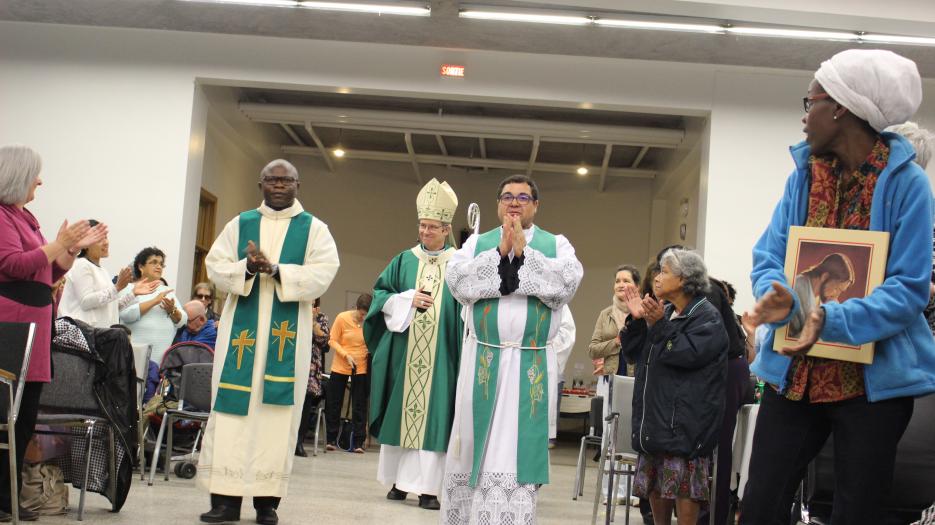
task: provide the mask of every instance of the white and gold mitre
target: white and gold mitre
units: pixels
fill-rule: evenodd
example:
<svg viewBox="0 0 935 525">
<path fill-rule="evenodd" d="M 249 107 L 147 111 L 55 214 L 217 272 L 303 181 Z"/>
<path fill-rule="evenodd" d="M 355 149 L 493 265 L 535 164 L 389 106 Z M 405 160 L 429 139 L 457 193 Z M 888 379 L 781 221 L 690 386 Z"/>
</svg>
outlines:
<svg viewBox="0 0 935 525">
<path fill-rule="evenodd" d="M 447 182 L 440 182 L 433 177 L 420 191 L 417 198 L 417 210 L 419 219 L 425 219 L 436 220 L 446 223 L 451 223 L 457 209 L 458 201 L 457 196 Z"/>
</svg>

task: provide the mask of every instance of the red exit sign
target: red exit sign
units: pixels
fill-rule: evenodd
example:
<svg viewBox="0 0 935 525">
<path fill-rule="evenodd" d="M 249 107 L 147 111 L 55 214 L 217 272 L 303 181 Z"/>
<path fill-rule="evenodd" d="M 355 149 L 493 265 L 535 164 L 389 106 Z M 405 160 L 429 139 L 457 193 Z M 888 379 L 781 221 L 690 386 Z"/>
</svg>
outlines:
<svg viewBox="0 0 935 525">
<path fill-rule="evenodd" d="M 461 65 L 449 64 L 443 64 L 440 69 L 441 76 L 449 77 L 464 78 L 465 76 L 465 66 Z"/>
</svg>

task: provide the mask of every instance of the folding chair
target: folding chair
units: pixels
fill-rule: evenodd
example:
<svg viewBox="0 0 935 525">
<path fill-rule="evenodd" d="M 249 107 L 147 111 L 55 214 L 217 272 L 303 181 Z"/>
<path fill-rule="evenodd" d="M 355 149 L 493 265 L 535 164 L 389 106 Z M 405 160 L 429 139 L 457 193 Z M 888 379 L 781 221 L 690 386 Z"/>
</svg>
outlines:
<svg viewBox="0 0 935 525">
<path fill-rule="evenodd" d="M 19 503 L 17 478 L 19 470 L 16 458 L 15 426 L 22 398 L 25 381 L 19 380 L 27 374 L 35 332 L 35 323 L 0 323 L 0 383 L 6 386 L 6 422 L 0 421 L 0 431 L 6 431 L 7 443 L 0 443 L 0 449 L 7 450 L 10 468 L 10 489 L 12 521 L 15 524 L 19 522 Z"/>
<path fill-rule="evenodd" d="M 78 520 L 82 522 L 86 493 L 90 475 L 90 468 L 96 428 L 100 425 L 107 429 L 109 482 L 107 488 L 113 511 L 117 512 L 116 481 L 116 458 L 117 454 L 114 428 L 99 406 L 94 389 L 97 371 L 97 362 L 92 359 L 90 355 L 86 357 L 63 351 L 53 351 L 51 355 L 55 374 L 52 382 L 44 386 L 40 399 L 40 411 L 36 424 L 85 429 L 86 448 L 84 452 L 85 468 L 79 501 Z M 52 435 L 58 432 L 44 432 Z"/>
<path fill-rule="evenodd" d="M 609 524 L 614 521 L 617 496 L 617 484 L 614 479 L 615 475 L 626 475 L 627 479 L 626 499 L 628 503 L 632 493 L 632 478 L 638 456 L 631 444 L 632 418 L 632 401 L 635 382 L 635 377 L 614 375 L 608 387 L 608 404 L 611 412 L 605 416 L 606 425 L 598 470 L 592 515 L 592 525 L 596 524 L 602 491 L 603 472 L 606 466 L 608 473 L 608 488 L 609 494 L 607 500 L 605 523 Z M 629 512 L 627 510 L 624 522 L 629 525 Z"/>
<path fill-rule="evenodd" d="M 149 486 L 153 484 L 156 467 L 158 463 L 162 439 L 168 427 L 165 463 L 164 464 L 164 478 L 167 482 L 169 478 L 169 468 L 172 457 L 173 445 L 173 422 L 178 419 L 194 420 L 206 423 L 210 414 L 211 405 L 212 363 L 195 363 L 183 365 L 182 372 L 178 409 L 168 409 L 165 413 L 159 430 L 150 471 Z M 193 447 L 197 445 L 202 429 L 196 438 Z"/>
<path fill-rule="evenodd" d="M 144 405 L 144 398 L 148 376 L 149 364 L 152 353 L 152 345 L 132 344 L 137 384 L 138 406 L 139 417 L 138 424 L 138 457 L 140 468 L 140 481 L 145 480 L 146 465 L 145 456 L 145 433 L 147 420 L 143 413 Z"/>
<path fill-rule="evenodd" d="M 589 417 L 590 427 L 588 434 L 581 438 L 572 500 L 577 500 L 578 496 L 583 496 L 585 474 L 586 472 L 586 456 L 587 448 L 592 446 L 601 449 L 603 430 L 603 412 L 604 398 L 601 396 L 597 396 L 591 399 L 591 405 Z"/>
<path fill-rule="evenodd" d="M 322 374 L 321 383 L 322 397 L 318 404 L 316 411 L 316 415 L 315 432 L 313 446 L 313 457 L 318 456 L 320 434 L 321 436 L 321 430 L 324 426 L 325 422 L 324 412 L 325 408 L 325 398 L 327 390 L 327 382 L 330 378 L 330 375 L 326 374 Z"/>
</svg>

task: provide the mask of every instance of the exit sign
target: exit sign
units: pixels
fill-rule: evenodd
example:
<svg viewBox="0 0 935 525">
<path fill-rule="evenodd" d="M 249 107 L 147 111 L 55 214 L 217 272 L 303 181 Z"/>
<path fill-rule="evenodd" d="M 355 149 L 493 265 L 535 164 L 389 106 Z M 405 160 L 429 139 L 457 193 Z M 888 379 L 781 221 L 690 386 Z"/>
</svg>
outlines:
<svg viewBox="0 0 935 525">
<path fill-rule="evenodd" d="M 442 64 L 440 71 L 441 75 L 445 77 L 465 78 L 465 67 L 461 65 L 447 64 Z"/>
</svg>

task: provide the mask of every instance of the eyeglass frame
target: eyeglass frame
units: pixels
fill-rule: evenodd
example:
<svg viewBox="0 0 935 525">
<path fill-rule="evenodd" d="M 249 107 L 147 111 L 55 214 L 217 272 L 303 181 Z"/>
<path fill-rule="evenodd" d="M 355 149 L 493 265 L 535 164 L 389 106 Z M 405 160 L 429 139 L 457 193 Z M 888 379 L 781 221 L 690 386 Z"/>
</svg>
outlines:
<svg viewBox="0 0 935 525">
<path fill-rule="evenodd" d="M 831 99 L 831 95 L 827 93 L 822 93 L 812 96 L 807 96 L 803 97 L 803 108 L 805 113 L 809 113 L 812 106 L 814 102 L 827 99 Z"/>
<path fill-rule="evenodd" d="M 432 224 L 423 224 L 420 222 L 417 226 L 420 231 L 424 230 L 431 233 L 442 231 L 447 225 L 443 223 L 440 227 Z"/>
<path fill-rule="evenodd" d="M 265 176 L 260 178 L 260 182 L 271 186 L 275 186 L 278 184 L 285 186 L 289 186 L 298 183 L 298 179 L 294 177 L 288 176 Z"/>
<path fill-rule="evenodd" d="M 213 300 L 213 296 L 210 294 L 196 294 L 198 293 L 194 294 L 194 297 L 200 300 L 203 299 Z"/>
<path fill-rule="evenodd" d="M 517 201 L 522 207 L 537 201 L 533 196 L 526 193 L 522 193 L 515 195 L 509 192 L 505 192 L 498 196 L 498 203 L 506 205 L 510 205 Z M 525 202 L 523 201 L 525 196 Z"/>
</svg>

